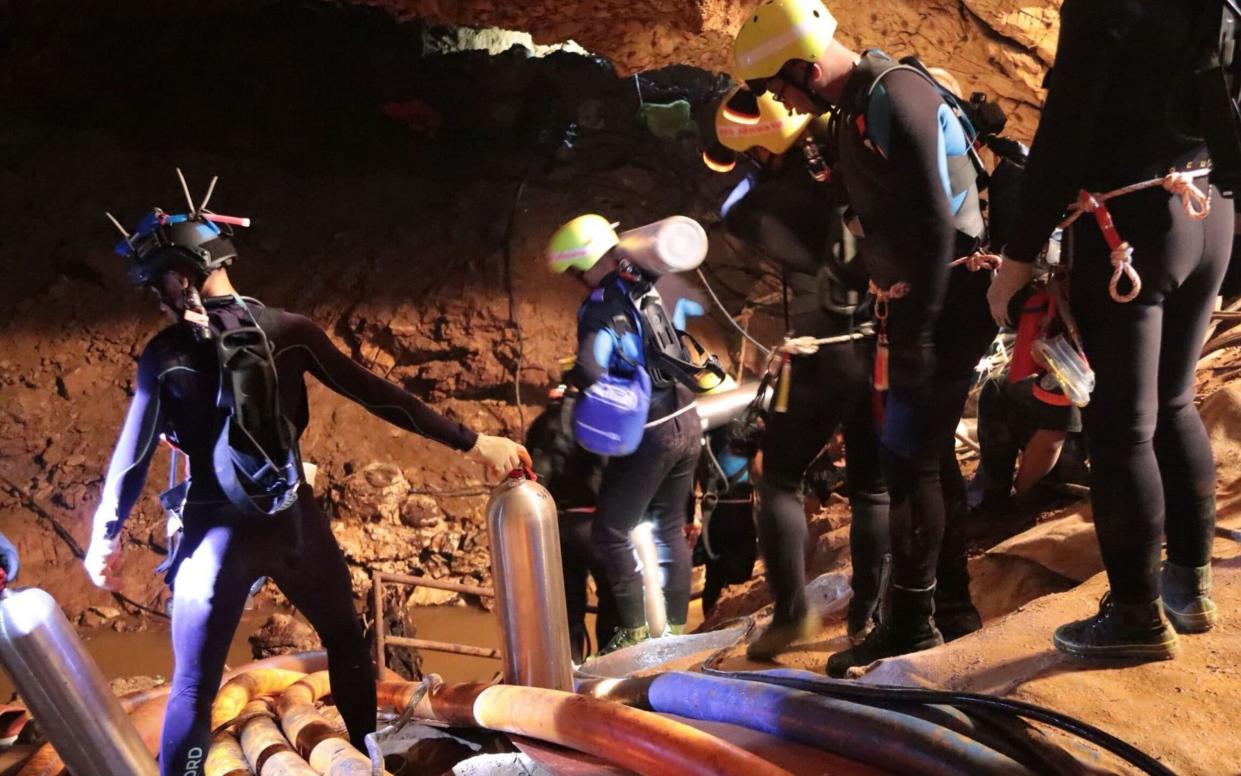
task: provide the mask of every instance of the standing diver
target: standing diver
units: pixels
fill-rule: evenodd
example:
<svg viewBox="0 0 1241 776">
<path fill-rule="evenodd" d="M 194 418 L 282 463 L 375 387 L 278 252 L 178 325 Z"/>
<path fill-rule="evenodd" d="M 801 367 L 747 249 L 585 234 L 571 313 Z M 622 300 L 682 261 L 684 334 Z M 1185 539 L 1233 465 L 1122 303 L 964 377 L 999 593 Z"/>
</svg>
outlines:
<svg viewBox="0 0 1241 776">
<path fill-rule="evenodd" d="M 379 378 L 339 351 L 321 328 L 308 319 L 238 295 L 225 270 L 236 257 L 227 223 L 240 220 L 219 216 L 192 202 L 186 216 L 153 211 L 131 236 L 114 221 L 126 239 L 117 249 L 129 259 L 129 280 L 153 291 L 170 323 L 147 344 L 139 358 L 135 390 L 103 487 L 84 564 L 94 585 L 117 591 L 122 526 L 140 495 L 161 432 L 190 457 L 191 482 L 183 514 L 184 532 L 169 573 L 175 600 L 172 615 L 173 678 L 162 731 L 159 762 L 162 774 L 197 774 L 210 743 L 210 710 L 251 583 L 269 575 L 318 632 L 328 653 L 332 691 L 354 746 L 365 752 L 364 738 L 376 725 L 375 668 L 353 604 L 349 569 L 310 487 L 303 480 L 297 443 L 309 419 L 304 375 L 313 374 L 321 383 L 390 423 L 459 450 L 496 473 L 531 463 L 524 448 L 510 440 L 479 434 L 436 413 L 406 391 Z M 257 438 L 284 436 L 290 464 L 279 458 L 264 472 L 241 465 L 242 442 L 230 435 L 239 421 L 230 409 L 249 415 L 275 406 L 280 412 L 265 416 L 270 429 L 251 425 L 245 431 Z M 239 472 L 271 486 L 264 494 L 239 484 Z M 236 348 L 222 365 L 225 343 Z M 228 408 L 219 399 L 232 396 Z"/>
<path fill-rule="evenodd" d="M 819 114 L 833 107 L 833 174 L 839 177 L 856 220 L 880 329 L 874 380 L 877 391 L 886 393 L 880 436 L 882 460 L 890 496 L 889 514 L 893 561 L 889 617 L 859 645 L 829 658 L 827 673 L 842 677 L 850 667 L 938 645 L 944 640 L 935 623 L 952 623 L 958 635 L 981 626 L 970 600 L 963 542 L 942 553 L 946 523 L 965 520 L 965 485 L 955 457 L 955 434 L 976 365 L 996 331 L 985 304 L 986 275 L 951 263 L 978 250 L 984 231 L 970 138 L 944 90 L 916 61 L 896 63 L 876 49 L 858 55 L 834 39 L 836 21 L 818 0 L 772 0 L 759 6 L 738 32 L 734 49 L 735 71 L 757 93 L 769 91 L 794 110 Z"/>
<path fill-rule="evenodd" d="M 612 223 L 599 215 L 584 215 L 564 224 L 552 237 L 548 247 L 549 268 L 575 277 L 592 290 L 578 312 L 578 352 L 568 382 L 582 392 L 575 410 L 574 430 L 578 443 L 610 458 L 604 467 L 591 539 L 613 595 L 618 624 L 610 641 L 600 650 L 601 654 L 636 644 L 651 637 L 646 623 L 642 582 L 629 534 L 644 519 L 651 521 L 662 575 L 668 630 L 674 634 L 682 632 L 688 617 L 691 579 L 691 552 L 683 534 L 702 442 L 701 424 L 687 383 L 694 384 L 693 368 L 680 338 L 684 333 L 675 328 L 653 283 L 655 273 L 638 263 L 639 256 L 624 249 Z M 584 415 L 583 406 L 626 412 L 629 429 L 623 430 Z M 644 413 L 636 396 L 649 393 L 649 406 Z M 695 266 L 705 254 L 705 234 L 693 223 L 704 244 Z M 723 376 L 716 363 L 717 377 L 702 388 L 712 388 Z M 596 444 L 583 444 L 588 432 Z M 637 446 L 618 445 L 621 437 Z M 687 243 L 698 241 L 691 233 Z"/>
<path fill-rule="evenodd" d="M 1202 104 L 1189 77 L 1203 47 L 1202 22 L 1213 14 L 1217 33 L 1222 3 L 1192 0 L 1135 3 L 1118 0 L 1064 0 L 1059 41 L 1042 118 L 1031 149 L 1021 200 L 1022 218 L 1004 250 L 1004 258 L 987 296 L 996 321 L 1006 321 L 1009 299 L 1031 279 L 1033 260 L 1076 197 L 1081 218 L 1071 227 L 1071 305 L 1097 382 L 1084 416 L 1092 468 L 1091 496 L 1095 528 L 1111 587 L 1095 616 L 1057 628 L 1053 644 L 1064 653 L 1093 658 L 1167 659 L 1179 650 L 1177 634 L 1209 631 L 1218 617 L 1211 595 L 1211 551 L 1216 509 L 1214 459 L 1195 401 L 1195 367 L 1232 247 L 1234 211 L 1207 177 L 1215 178 L 1200 132 L 1177 126 L 1178 119 L 1197 115 L 1208 121 L 1219 106 Z M 1136 185 L 1137 190 L 1100 201 L 1097 193 Z M 1160 568 L 1160 543 L 1166 533 L 1168 561 Z"/>
<path fill-rule="evenodd" d="M 769 93 L 757 96 L 758 123 L 743 123 L 732 118 L 747 94 L 743 89 L 722 100 L 716 114 L 716 134 L 723 149 L 740 152 L 753 161 L 752 168 L 725 203 L 723 213 L 726 229 L 780 263 L 788 293 L 788 322 L 794 336 L 838 341 L 786 354 L 791 368 L 776 393 L 788 399 L 767 414 L 762 441 L 762 473 L 759 486 L 759 538 L 775 608 L 769 628 L 746 648 L 748 658 L 766 660 L 798 640 L 818 634 L 819 624 L 808 607 L 805 590 L 807 527 L 802 500 L 802 482 L 807 469 L 842 425 L 845 439 L 847 489 L 852 517 L 850 532 L 853 595 L 848 608 L 849 637 L 860 642 L 878 619 L 885 570 L 890 561 L 887 516 L 888 498 L 882 474 L 871 402 L 871 375 L 874 347 L 866 300 L 867 278 L 854 249 L 856 241 L 845 231 L 815 138 L 812 115 L 791 113 Z M 714 146 L 704 157 L 712 169 L 725 170 L 732 157 Z"/>
</svg>

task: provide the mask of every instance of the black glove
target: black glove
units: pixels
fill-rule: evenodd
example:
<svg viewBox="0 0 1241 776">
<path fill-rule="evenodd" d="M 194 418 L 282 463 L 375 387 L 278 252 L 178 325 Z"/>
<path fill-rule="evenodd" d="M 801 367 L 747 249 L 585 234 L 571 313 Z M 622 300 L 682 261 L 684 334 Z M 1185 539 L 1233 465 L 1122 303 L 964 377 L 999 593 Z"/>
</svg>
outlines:
<svg viewBox="0 0 1241 776">
<path fill-rule="evenodd" d="M 0 568 L 3 568 L 7 576 L 7 581 L 11 584 L 17 576 L 19 568 L 19 559 L 18 554 L 13 544 L 2 534 L 0 534 Z"/>
</svg>

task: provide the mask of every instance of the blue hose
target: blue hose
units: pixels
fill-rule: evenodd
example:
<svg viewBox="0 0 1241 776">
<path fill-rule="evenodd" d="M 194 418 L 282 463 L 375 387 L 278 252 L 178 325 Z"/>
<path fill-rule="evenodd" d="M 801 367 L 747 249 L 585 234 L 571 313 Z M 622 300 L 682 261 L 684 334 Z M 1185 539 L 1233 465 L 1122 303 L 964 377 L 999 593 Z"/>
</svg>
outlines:
<svg viewBox="0 0 1241 776">
<path fill-rule="evenodd" d="M 955 776 L 959 774 L 1027 774 L 1031 771 L 1010 757 L 952 731 L 910 715 L 782 687 L 684 672 L 670 672 L 654 678 L 648 692 L 649 705 L 656 711 L 701 720 L 723 722 L 749 728 L 808 745 L 893 772 Z"/>
</svg>

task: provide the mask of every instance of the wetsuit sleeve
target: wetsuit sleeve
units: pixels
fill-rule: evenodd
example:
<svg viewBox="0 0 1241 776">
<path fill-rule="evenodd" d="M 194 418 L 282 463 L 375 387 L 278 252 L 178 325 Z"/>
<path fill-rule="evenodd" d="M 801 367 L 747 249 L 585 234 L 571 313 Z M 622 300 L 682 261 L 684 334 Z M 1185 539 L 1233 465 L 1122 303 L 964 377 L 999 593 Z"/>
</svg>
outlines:
<svg viewBox="0 0 1241 776">
<path fill-rule="evenodd" d="M 1034 261 L 1084 183 L 1083 171 L 1089 167 L 1086 156 L 1096 132 L 1103 131 L 1102 123 L 1107 107 L 1107 77 L 1125 21 L 1122 4 L 1109 0 L 1065 0 L 1061 10 L 1061 24 L 1057 52 L 1045 103 L 1026 166 L 1016 224 L 1011 237 L 1004 249 L 1004 255 L 1011 260 L 1027 263 Z"/>
<path fill-rule="evenodd" d="M 957 234 L 945 182 L 943 142 L 940 129 L 942 98 L 917 74 L 898 71 L 887 76 L 883 82 L 888 91 L 891 112 L 889 158 L 892 168 L 903 172 L 900 179 L 899 209 L 873 239 L 869 234 L 864 242 L 863 256 L 875 248 L 884 254 L 884 263 L 896 268 L 896 275 L 909 284 L 909 294 L 893 302 L 887 332 L 890 344 L 889 376 L 894 389 L 921 385 L 934 369 L 932 335 L 943 303 L 951 262 L 955 257 Z"/>
<path fill-rule="evenodd" d="M 302 349 L 308 356 L 307 369 L 327 387 L 342 396 L 353 401 L 378 417 L 402 429 L 413 432 L 461 451 L 467 451 L 474 446 L 478 434 L 464 425 L 451 420 L 436 412 L 407 391 L 375 375 L 355 362 L 335 346 L 321 328 L 304 316 L 286 313 L 282 317 L 283 336 L 277 355 L 290 350 Z"/>
<path fill-rule="evenodd" d="M 587 307 L 579 321 L 577 353 L 574 366 L 566 377 L 570 384 L 580 389 L 586 389 L 602 378 L 606 373 L 611 354 L 612 338 L 609 332 L 609 322 L 598 312 Z"/>
<path fill-rule="evenodd" d="M 158 444 L 159 434 L 164 430 L 165 420 L 161 407 L 159 361 L 149 345 L 139 360 L 134 397 L 131 402 L 105 478 L 100 507 L 96 514 L 96 521 L 116 522 L 106 530 L 109 536 L 116 534 L 141 496 L 152 456 Z M 95 525 L 96 532 L 102 531 L 103 526 Z"/>
</svg>

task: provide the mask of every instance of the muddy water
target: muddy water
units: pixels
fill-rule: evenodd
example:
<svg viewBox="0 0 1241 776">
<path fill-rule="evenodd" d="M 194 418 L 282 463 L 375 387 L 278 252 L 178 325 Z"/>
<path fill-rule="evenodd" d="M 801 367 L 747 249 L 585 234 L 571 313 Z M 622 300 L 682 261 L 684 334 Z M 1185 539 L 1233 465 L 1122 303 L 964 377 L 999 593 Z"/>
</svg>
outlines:
<svg viewBox="0 0 1241 776">
<path fill-rule="evenodd" d="M 144 631 L 120 633 L 107 628 L 84 630 L 81 634 L 87 649 L 108 679 L 135 676 L 154 676 L 171 677 L 173 662 L 168 628 L 163 624 L 157 624 Z M 452 642 L 499 649 L 501 641 L 497 617 L 481 608 L 469 606 L 423 607 L 415 616 L 418 638 Z M 438 673 L 448 682 L 490 681 L 501 669 L 500 661 L 423 650 L 423 671 L 429 673 Z M 260 609 L 246 612 L 230 647 L 227 664 L 233 668 L 252 660 L 248 638 L 276 609 Z M 0 671 L 0 700 L 11 698 L 15 690 L 8 675 Z M 688 626 L 691 630 L 703 621 L 700 602 L 696 600 L 691 603 Z M 593 638 L 595 616 L 587 615 L 587 627 Z"/>
</svg>

